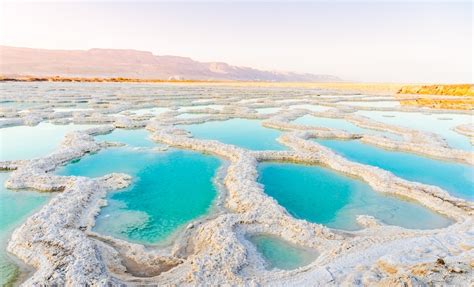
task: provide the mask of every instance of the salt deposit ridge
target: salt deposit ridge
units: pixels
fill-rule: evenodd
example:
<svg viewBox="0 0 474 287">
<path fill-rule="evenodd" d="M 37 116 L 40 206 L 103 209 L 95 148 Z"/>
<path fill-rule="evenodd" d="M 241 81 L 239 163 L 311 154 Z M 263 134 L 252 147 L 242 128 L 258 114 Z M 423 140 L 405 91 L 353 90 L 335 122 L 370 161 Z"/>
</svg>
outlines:
<svg viewBox="0 0 474 287">
<path fill-rule="evenodd" d="M 381 105 L 351 106 L 346 102 L 393 102 L 394 98 L 387 95 L 373 96 L 311 89 L 267 88 L 200 85 L 175 85 L 2 83 L 2 101 L 15 103 L 0 110 L 0 127 L 35 125 L 46 121 L 56 124 L 98 124 L 92 128 L 67 134 L 55 151 L 41 158 L 0 162 L 1 169 L 12 173 L 5 184 L 9 189 L 28 189 L 59 193 L 15 230 L 7 246 L 9 252 L 35 269 L 22 285 L 145 285 L 149 284 L 172 285 L 307 285 L 436 284 L 471 285 L 474 262 L 473 222 L 474 202 L 453 196 L 439 187 L 406 180 L 379 168 L 350 161 L 310 139 L 316 138 L 357 139 L 364 143 L 392 150 L 414 153 L 441 160 L 474 165 L 473 150 L 453 149 L 441 135 L 413 129 L 403 125 L 390 125 L 354 113 L 361 110 L 398 111 L 413 113 L 448 113 L 444 111 Z M 55 169 L 87 154 L 118 145 L 112 142 L 98 142 L 93 136 L 108 133 L 116 129 L 132 129 L 145 128 L 153 141 L 171 147 L 194 150 L 215 155 L 228 162 L 220 192 L 221 207 L 214 214 L 189 224 L 169 246 L 161 247 L 146 246 L 95 233 L 92 228 L 108 191 L 124 188 L 132 183 L 130 175 L 114 173 L 98 178 L 54 175 Z M 365 228 L 352 232 L 337 230 L 293 217 L 273 199 L 264 193 L 262 185 L 258 183 L 257 163 L 265 161 L 280 161 L 323 166 L 363 180 L 377 192 L 392 194 L 415 201 L 454 220 L 454 224 L 442 229 L 428 230 L 415 230 L 381 224 L 376 218 L 361 214 L 357 221 Z M 264 127 L 283 131 L 278 141 L 289 149 L 284 151 L 255 151 L 216 141 L 195 138 L 177 125 L 227 120 L 234 118 L 259 119 Z M 320 255 L 310 264 L 291 271 L 274 269 L 268 270 L 245 236 L 252 234 L 268 234 L 303 247 L 314 249 Z M 296 124 L 294 120 L 305 115 L 342 119 L 363 128 L 396 134 L 400 140 L 380 134 L 360 134 L 331 128 Z M 453 131 L 472 139 L 472 122 L 454 126 Z M 202 115 L 194 117 L 179 117 L 183 114 Z M 258 110 L 276 108 L 267 113 Z M 457 114 L 472 115 L 469 110 Z"/>
</svg>

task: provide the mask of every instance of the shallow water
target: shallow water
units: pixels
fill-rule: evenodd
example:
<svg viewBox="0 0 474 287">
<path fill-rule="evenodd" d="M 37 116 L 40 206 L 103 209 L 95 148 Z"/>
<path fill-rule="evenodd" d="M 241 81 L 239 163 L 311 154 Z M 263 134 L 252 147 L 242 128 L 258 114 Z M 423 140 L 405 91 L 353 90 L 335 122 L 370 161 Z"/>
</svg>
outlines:
<svg viewBox="0 0 474 287">
<path fill-rule="evenodd" d="M 18 111 L 21 111 L 27 109 L 33 108 L 39 104 L 30 103 L 20 102 L 13 100 L 2 100 L 4 101 L 0 101 L 0 109 L 14 109 Z"/>
<path fill-rule="evenodd" d="M 2 128 L 0 130 L 0 160 L 11 160 L 30 159 L 46 155 L 54 151 L 67 133 L 76 130 L 82 130 L 93 127 L 95 125 L 55 125 L 48 123 L 41 123 L 36 126 L 17 126 Z"/>
<path fill-rule="evenodd" d="M 198 118 L 206 116 L 208 116 L 208 114 L 196 113 L 184 113 L 179 115 L 175 118 L 182 119 L 189 119 Z"/>
<path fill-rule="evenodd" d="M 113 172 L 124 172 L 134 177 L 134 182 L 132 186 L 123 190 L 110 193 L 107 197 L 109 205 L 102 209 L 97 219 L 94 230 L 100 233 L 136 242 L 151 244 L 161 242 L 167 239 L 177 230 L 192 220 L 207 213 L 216 195 L 216 190 L 213 180 L 220 162 L 217 158 L 195 152 L 178 150 L 171 150 L 167 152 L 151 152 L 139 151 L 128 148 L 111 148 L 83 158 L 60 169 L 57 173 L 65 175 L 77 175 L 93 177 L 101 176 Z"/>
<path fill-rule="evenodd" d="M 466 150 L 474 150 L 467 136 L 459 134 L 452 130 L 455 126 L 462 124 L 474 123 L 474 118 L 472 115 L 460 114 L 426 114 L 415 112 L 395 112 L 373 111 L 357 111 L 356 114 L 368 117 L 374 120 L 389 124 L 396 125 L 433 133 L 441 135 L 451 147 Z"/>
<path fill-rule="evenodd" d="M 399 226 L 412 229 L 428 229 L 445 227 L 451 224 L 450 220 L 418 204 L 373 191 L 366 183 L 322 167 L 301 165 L 286 163 L 271 163 L 261 163 L 258 168 L 260 175 L 259 180 L 264 186 L 265 193 L 272 197 L 290 213 L 297 218 L 305 219 L 311 222 L 323 224 L 333 228 L 348 230 L 356 230 L 361 228 L 356 221 L 356 215 L 371 215 L 386 224 Z"/>
<path fill-rule="evenodd" d="M 132 130 L 118 129 L 114 129 L 111 133 L 103 135 L 99 135 L 95 137 L 96 141 L 100 141 L 117 142 L 123 143 L 133 147 L 156 147 L 159 145 L 152 141 L 149 137 L 151 134 L 147 131 L 143 129 Z"/>
<path fill-rule="evenodd" d="M 443 161 L 408 153 L 395 151 L 391 151 L 376 147 L 356 141 L 326 140 L 318 139 L 317 142 L 332 149 L 349 160 L 379 167 L 389 171 L 402 178 L 409 180 L 438 186 L 444 189 L 453 195 L 462 198 L 472 200 L 474 199 L 474 167 L 464 164 Z"/>
<path fill-rule="evenodd" d="M 142 115 L 149 114 L 158 115 L 165 112 L 170 111 L 170 109 L 168 108 L 160 107 L 157 107 L 153 108 L 138 109 L 132 110 L 126 110 L 137 115 Z"/>
<path fill-rule="evenodd" d="M 289 107 L 292 109 L 305 109 L 316 112 L 323 112 L 331 109 L 331 107 L 319 105 L 309 104 L 303 104 L 301 105 L 293 105 Z"/>
<path fill-rule="evenodd" d="M 255 246 L 257 250 L 262 256 L 270 267 L 270 269 L 275 268 L 286 270 L 290 270 L 310 264 L 317 256 L 316 252 L 308 249 L 299 247 L 273 236 L 265 235 L 253 235 L 248 238 Z"/>
<path fill-rule="evenodd" d="M 232 120 L 220 121 L 214 121 L 198 124 L 177 126 L 191 132 L 194 137 L 201 139 L 208 139 L 217 140 L 223 143 L 230 144 L 253 150 L 282 150 L 286 148 L 275 140 L 280 136 L 280 131 L 263 127 L 258 120 L 236 119 L 230 119 Z"/>
<path fill-rule="evenodd" d="M 212 109 L 221 110 L 224 106 L 225 105 L 211 104 L 209 105 L 199 105 L 187 106 L 179 108 L 179 110 L 180 112 L 192 110 L 197 109 L 205 109 L 209 108 Z"/>
<path fill-rule="evenodd" d="M 336 103 L 339 104 L 354 106 L 371 107 L 380 107 L 384 108 L 399 107 L 400 103 L 397 101 L 382 101 L 378 102 L 372 101 L 340 101 Z"/>
<path fill-rule="evenodd" d="M 307 125 L 320 127 L 331 128 L 335 129 L 342 130 L 352 133 L 364 134 L 377 135 L 384 136 L 396 140 L 400 140 L 401 138 L 399 135 L 388 132 L 383 132 L 381 131 L 362 128 L 344 119 L 331 118 L 317 117 L 309 115 L 304 116 L 296 119 L 294 123 L 303 125 Z"/>
<path fill-rule="evenodd" d="M 4 187 L 4 183 L 9 175 L 8 173 L 0 172 L 0 254 L 0 287 L 15 279 L 19 271 L 16 265 L 7 255 L 6 250 L 6 246 L 13 230 L 18 226 L 31 214 L 48 201 L 51 197 L 51 193 L 43 193 L 28 191 L 13 191 Z"/>
</svg>

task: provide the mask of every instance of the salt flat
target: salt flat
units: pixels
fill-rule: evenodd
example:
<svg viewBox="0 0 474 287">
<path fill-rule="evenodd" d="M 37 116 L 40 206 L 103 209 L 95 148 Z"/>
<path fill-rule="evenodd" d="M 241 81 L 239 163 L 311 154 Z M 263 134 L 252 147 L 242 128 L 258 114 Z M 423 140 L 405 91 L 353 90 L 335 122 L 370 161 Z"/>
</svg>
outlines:
<svg viewBox="0 0 474 287">
<path fill-rule="evenodd" d="M 473 192 L 474 160 L 470 134 L 465 132 L 473 124 L 472 111 L 446 111 L 383 103 L 398 101 L 391 93 L 372 95 L 312 86 L 266 85 L 91 83 L 5 83 L 1 84 L 0 113 L 1 166 L 5 176 L 3 192 L 14 200 L 25 201 L 25 205 L 6 205 L 1 212 L 22 214 L 29 217 L 2 232 L 2 257 L 7 258 L 1 276 L 7 283 L 19 279 L 24 286 L 37 285 L 175 284 L 186 285 L 288 285 L 360 285 L 400 283 L 462 284 L 472 277 Z M 415 176 L 407 176 L 392 165 L 400 160 L 400 166 L 418 158 L 437 166 L 450 165 L 461 167 L 458 179 L 439 169 L 425 169 Z M 437 130 L 423 124 L 428 110 L 431 118 L 454 118 Z M 393 120 L 371 117 L 371 113 L 393 114 Z M 382 150 L 392 154 L 385 158 L 382 151 L 373 156 L 366 149 Z M 290 165 L 296 169 L 261 169 L 273 165 L 283 167 Z M 50 201 L 37 196 L 38 192 L 52 193 Z M 412 124 L 396 118 L 407 114 Z M 363 159 L 350 152 L 362 151 Z"/>
</svg>

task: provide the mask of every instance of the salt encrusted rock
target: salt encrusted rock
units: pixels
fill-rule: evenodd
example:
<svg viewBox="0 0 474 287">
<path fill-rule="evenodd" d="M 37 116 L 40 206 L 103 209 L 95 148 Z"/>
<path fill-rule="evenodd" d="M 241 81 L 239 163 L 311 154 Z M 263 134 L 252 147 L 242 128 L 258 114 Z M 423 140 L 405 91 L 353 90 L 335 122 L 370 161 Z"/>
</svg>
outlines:
<svg viewBox="0 0 474 287">
<path fill-rule="evenodd" d="M 16 109 L 11 109 L 13 108 L 7 109 L 9 108 L 0 108 L 0 118 L 5 118 L 18 119 L 19 115 Z"/>
<path fill-rule="evenodd" d="M 43 121 L 43 118 L 37 115 L 32 114 L 28 114 L 22 118 L 25 125 L 34 126 L 38 124 Z"/>
<path fill-rule="evenodd" d="M 378 227 L 382 225 L 381 224 L 377 219 L 372 216 L 366 215 L 358 215 L 356 218 L 357 223 L 362 226 L 368 228 Z"/>
<path fill-rule="evenodd" d="M 50 120 L 50 123 L 60 125 L 67 125 L 73 122 L 71 120 L 70 118 L 52 118 L 54 119 Z"/>
<path fill-rule="evenodd" d="M 470 137 L 474 137 L 474 124 L 470 123 L 466 124 L 464 124 L 456 126 L 454 129 L 455 131 L 459 133 Z"/>
<path fill-rule="evenodd" d="M 474 147 L 474 124 L 472 123 L 468 124 L 464 124 L 456 126 L 453 130 L 458 133 L 466 136 L 470 138 L 471 145 L 473 145 Z"/>
<path fill-rule="evenodd" d="M 291 102 L 277 102 L 286 99 L 287 95 L 276 95 L 272 98 L 262 97 L 244 102 L 241 96 L 204 95 L 214 104 L 233 105 L 219 110 L 195 107 L 194 113 L 206 113 L 203 117 L 188 119 L 175 118 L 182 113 L 176 110 L 153 118 L 149 115 L 137 116 L 130 113 L 116 114 L 125 110 L 154 107 L 155 96 L 125 97 L 115 103 L 98 97 L 91 100 L 96 111 L 46 113 L 48 105 L 22 115 L 23 119 L 11 119 L 12 124 L 24 124 L 25 117 L 33 124 L 47 118 L 57 123 L 107 123 L 111 125 L 68 134 L 55 152 L 43 158 L 26 161 L 1 162 L 0 168 L 14 170 L 5 184 L 11 188 L 31 188 L 48 191 L 62 191 L 14 232 L 7 249 L 29 265 L 37 269 L 24 285 L 112 286 L 125 284 L 162 285 L 323 285 L 328 286 L 351 285 L 449 283 L 461 285 L 472 280 L 472 270 L 469 266 L 473 253 L 473 203 L 456 198 L 439 188 L 404 180 L 380 169 L 351 162 L 309 139 L 315 137 L 346 139 L 360 139 L 367 143 L 392 149 L 418 152 L 426 155 L 473 164 L 472 153 L 447 148 L 445 142 L 434 135 L 376 122 L 353 114 L 355 108 L 338 106 L 337 100 L 347 100 L 342 94 L 324 101 L 312 95 L 300 95 Z M 171 246 L 157 249 L 94 233 L 92 227 L 100 208 L 106 204 L 105 197 L 107 191 L 127 187 L 132 177 L 122 174 L 111 174 L 100 178 L 68 177 L 56 176 L 50 172 L 71 160 L 112 145 L 94 142 L 93 135 L 108 133 L 116 127 L 135 128 L 143 127 L 152 132 L 152 139 L 171 147 L 192 149 L 217 155 L 229 161 L 224 181 L 226 189 L 222 209 L 208 217 L 193 222 Z M 265 194 L 261 185 L 257 183 L 257 167 L 259 161 L 279 160 L 312 164 L 323 164 L 337 170 L 362 178 L 377 191 L 400 195 L 413 199 L 456 220 L 452 226 L 437 230 L 408 230 L 400 227 L 380 225 L 375 218 L 361 215 L 357 219 L 361 225 L 369 227 L 356 232 L 342 232 L 292 217 L 276 201 Z M 277 140 L 293 149 L 288 151 L 250 151 L 215 141 L 194 139 L 188 132 L 172 127 L 177 124 L 192 124 L 215 120 L 224 120 L 240 117 L 265 120 L 262 125 L 287 131 Z M 296 244 L 317 250 L 320 255 L 312 264 L 291 271 L 267 270 L 244 236 L 258 233 L 270 234 Z M 290 121 L 305 114 L 346 119 L 361 127 L 389 131 L 403 137 L 401 141 L 375 136 L 360 135 L 333 129 L 296 125 Z M 313 104 L 324 104 L 333 109 L 320 113 L 299 109 L 287 109 L 293 104 Z M 270 106 L 283 106 L 280 112 L 268 115 L 256 113 L 254 109 Z M 180 104 L 192 104 L 198 101 L 192 96 L 182 96 Z M 161 106 L 174 107 L 173 103 L 166 103 L 167 96 L 158 99 Z M 446 264 L 439 265 L 439 258 Z M 369 110 L 375 108 L 360 107 Z"/>
<path fill-rule="evenodd" d="M 145 126 L 146 124 L 146 123 L 141 121 L 139 122 L 132 120 L 126 117 L 116 117 L 116 119 L 114 123 L 115 127 L 120 128 L 129 128 L 127 129 L 136 128 L 141 128 Z"/>
<path fill-rule="evenodd" d="M 88 205 L 105 195 L 106 190 L 124 187 L 130 184 L 130 176 L 114 174 L 102 178 L 96 181 L 82 178 L 71 181 L 63 193 L 55 197 L 39 212 L 32 216 L 19 228 L 15 230 L 8 245 L 8 250 L 30 265 L 38 269 L 30 279 L 23 284 L 27 285 L 103 285 L 114 280 L 108 274 L 94 243 L 80 230 L 81 222 L 80 218 L 83 217 Z"/>
</svg>

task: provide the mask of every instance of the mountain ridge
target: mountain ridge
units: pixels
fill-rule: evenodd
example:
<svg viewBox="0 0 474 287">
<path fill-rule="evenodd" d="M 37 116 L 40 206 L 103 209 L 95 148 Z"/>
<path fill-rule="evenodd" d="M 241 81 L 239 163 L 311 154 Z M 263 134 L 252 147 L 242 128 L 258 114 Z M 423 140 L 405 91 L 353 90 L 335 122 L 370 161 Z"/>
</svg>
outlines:
<svg viewBox="0 0 474 287">
<path fill-rule="evenodd" d="M 247 67 L 234 66 L 223 62 L 200 62 L 188 57 L 165 55 L 155 55 L 151 52 L 131 49 L 114 49 L 94 48 L 87 50 L 56 50 L 16 47 L 0 45 L 0 76 L 23 76 L 50 77 L 54 76 L 67 77 L 100 77 L 104 78 L 120 77 L 144 79 L 183 80 L 221 80 L 254 81 L 297 82 L 333 82 L 342 81 L 338 77 L 330 75 L 319 75 L 304 73 L 265 71 Z"/>
</svg>

